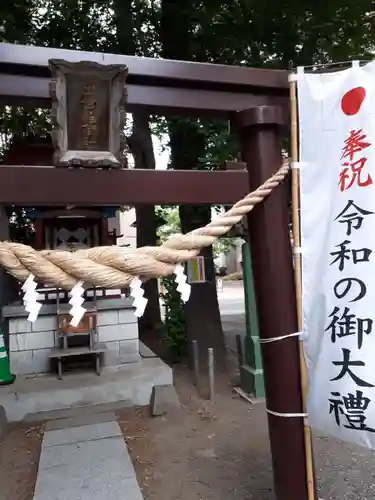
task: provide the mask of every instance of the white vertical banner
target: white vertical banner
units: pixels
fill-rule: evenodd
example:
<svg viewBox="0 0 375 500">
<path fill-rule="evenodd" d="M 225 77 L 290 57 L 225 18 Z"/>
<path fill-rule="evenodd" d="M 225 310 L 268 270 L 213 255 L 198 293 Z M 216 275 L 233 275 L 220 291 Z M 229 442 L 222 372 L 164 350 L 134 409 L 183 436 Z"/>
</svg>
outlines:
<svg viewBox="0 0 375 500">
<path fill-rule="evenodd" d="M 309 375 L 308 413 L 311 426 L 337 438 L 375 449 L 375 184 L 375 62 L 362 67 L 356 65 L 344 71 L 321 74 L 298 73 L 298 94 L 300 141 L 300 167 L 302 274 L 302 295 L 304 346 Z"/>
</svg>

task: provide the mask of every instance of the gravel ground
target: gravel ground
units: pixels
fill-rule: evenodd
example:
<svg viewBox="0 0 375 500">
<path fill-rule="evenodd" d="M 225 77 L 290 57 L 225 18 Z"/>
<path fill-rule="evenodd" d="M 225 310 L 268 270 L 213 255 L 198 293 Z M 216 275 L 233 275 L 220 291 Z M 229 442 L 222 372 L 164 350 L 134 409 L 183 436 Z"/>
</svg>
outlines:
<svg viewBox="0 0 375 500">
<path fill-rule="evenodd" d="M 190 371 L 181 366 L 175 366 L 176 386 L 183 406 L 181 410 L 165 417 L 151 418 L 147 409 L 129 409 L 118 413 L 118 418 L 134 462 L 140 484 L 146 500 L 274 500 L 272 489 L 272 474 L 265 409 L 262 403 L 251 405 L 234 394 L 228 380 L 217 380 L 216 402 L 212 405 L 200 397 L 192 385 Z M 373 500 L 375 496 L 375 456 L 373 452 L 317 435 L 314 440 L 316 467 L 321 498 L 325 500 Z M 0 442 L 0 500 L 32 500 L 35 484 L 43 430 L 41 426 L 18 426 L 12 426 L 10 433 Z"/>
<path fill-rule="evenodd" d="M 9 432 L 0 442 L 0 500 L 32 500 L 35 486 L 43 432 L 41 426 L 30 426 L 12 425 Z"/>
<path fill-rule="evenodd" d="M 235 334 L 243 332 L 245 318 L 232 316 L 223 320 L 227 339 L 232 380 L 220 379 L 216 381 L 216 402 L 212 405 L 200 397 L 192 384 L 190 371 L 181 365 L 174 366 L 176 386 L 183 409 L 166 417 L 150 418 L 148 409 L 128 409 L 118 413 L 118 418 L 134 462 L 140 484 L 146 500 L 274 500 L 271 461 L 268 438 L 267 421 L 264 404 L 251 405 L 232 392 L 232 383 L 236 378 Z M 351 446 L 323 436 L 314 436 L 314 450 L 320 497 L 325 500 L 375 500 L 375 453 L 362 448 Z M 35 484 L 43 430 L 40 426 L 13 426 L 10 433 L 0 443 L 0 500 L 32 500 Z M 206 393 L 203 386 L 199 393 Z"/>
<path fill-rule="evenodd" d="M 129 410 L 118 413 L 119 419 L 135 465 L 139 481 L 146 500 L 274 500 L 272 489 L 272 474 L 265 409 L 262 403 L 251 405 L 234 394 L 227 381 L 219 382 L 217 399 L 213 406 L 202 400 L 192 386 L 189 372 L 181 367 L 175 367 L 176 385 L 183 407 L 181 411 L 167 416 L 152 419 L 144 409 Z M 326 500 L 373 500 L 375 496 L 375 457 L 372 452 L 343 444 L 334 440 L 319 436 L 314 438 L 314 445 L 320 497 Z"/>
</svg>

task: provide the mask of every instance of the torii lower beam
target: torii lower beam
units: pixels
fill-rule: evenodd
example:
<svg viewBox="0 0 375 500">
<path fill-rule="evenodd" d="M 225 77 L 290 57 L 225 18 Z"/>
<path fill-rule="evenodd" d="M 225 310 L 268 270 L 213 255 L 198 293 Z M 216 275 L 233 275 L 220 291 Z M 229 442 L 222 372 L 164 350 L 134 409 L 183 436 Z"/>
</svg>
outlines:
<svg viewBox="0 0 375 500">
<path fill-rule="evenodd" d="M 63 206 L 67 205 L 86 206 L 112 206 L 148 204 L 155 205 L 206 204 L 233 204 L 248 193 L 248 173 L 243 171 L 153 170 L 130 169 L 119 170 L 75 169 L 48 167 L 22 166 L 12 166 L 0 165 L 0 205 L 37 206 Z"/>
</svg>

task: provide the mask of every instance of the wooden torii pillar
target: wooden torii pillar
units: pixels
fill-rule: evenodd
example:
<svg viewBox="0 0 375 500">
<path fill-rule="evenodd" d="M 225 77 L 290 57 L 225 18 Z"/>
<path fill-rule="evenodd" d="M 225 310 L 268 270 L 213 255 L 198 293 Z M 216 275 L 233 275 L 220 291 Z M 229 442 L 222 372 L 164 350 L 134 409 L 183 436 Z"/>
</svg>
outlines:
<svg viewBox="0 0 375 500">
<path fill-rule="evenodd" d="M 288 225 L 288 209 L 286 187 L 286 182 L 278 187 L 248 215 L 248 226 L 252 244 L 251 248 L 254 282 L 258 310 L 259 332 L 260 339 L 280 337 L 297 331 L 297 319 L 292 257 Z M 273 106 L 261 106 L 248 109 L 237 113 L 235 123 L 239 131 L 241 142 L 242 160 L 246 162 L 249 175 L 249 191 L 253 191 L 275 173 L 280 167 L 282 162 L 281 147 L 281 126 L 285 123 L 280 108 Z M 275 491 L 277 500 L 308 500 L 305 461 L 304 423 L 302 418 L 279 416 L 268 412 L 269 430 L 272 456 Z M 263 364 L 267 409 L 280 414 L 301 414 L 303 410 L 299 369 L 298 337 L 292 337 L 281 341 L 262 344 Z"/>
</svg>

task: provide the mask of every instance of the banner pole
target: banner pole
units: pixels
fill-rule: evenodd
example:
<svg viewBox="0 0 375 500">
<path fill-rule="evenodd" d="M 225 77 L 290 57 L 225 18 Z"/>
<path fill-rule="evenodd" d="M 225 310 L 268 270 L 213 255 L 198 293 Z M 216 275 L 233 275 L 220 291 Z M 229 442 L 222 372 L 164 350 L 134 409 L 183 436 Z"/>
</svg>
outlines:
<svg viewBox="0 0 375 500">
<path fill-rule="evenodd" d="M 292 220 L 293 248 L 299 250 L 301 245 L 300 220 L 300 203 L 299 186 L 300 174 L 298 168 L 292 168 Z M 316 500 L 316 489 L 314 471 L 311 428 L 305 419 L 304 428 L 305 452 L 308 495 L 308 500 Z M 297 81 L 290 81 L 290 102 L 291 124 L 291 147 L 292 161 L 295 165 L 299 160 L 298 136 L 297 101 Z M 302 289 L 301 266 L 301 252 L 294 252 L 294 268 L 296 296 L 298 331 L 302 331 L 303 326 L 302 321 Z M 303 347 L 303 341 L 299 340 L 300 369 L 303 410 L 306 414 L 307 401 L 308 379 L 307 370 Z"/>
</svg>

